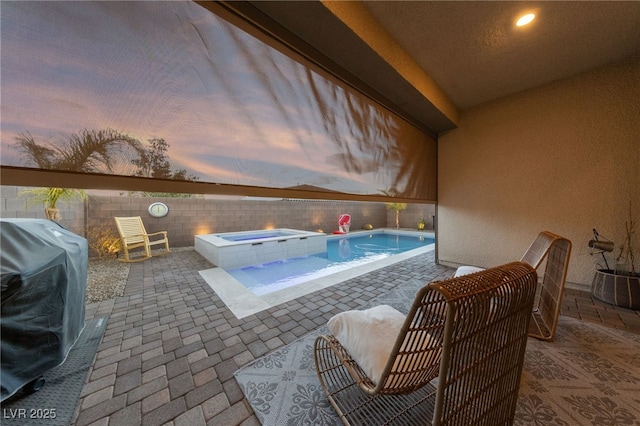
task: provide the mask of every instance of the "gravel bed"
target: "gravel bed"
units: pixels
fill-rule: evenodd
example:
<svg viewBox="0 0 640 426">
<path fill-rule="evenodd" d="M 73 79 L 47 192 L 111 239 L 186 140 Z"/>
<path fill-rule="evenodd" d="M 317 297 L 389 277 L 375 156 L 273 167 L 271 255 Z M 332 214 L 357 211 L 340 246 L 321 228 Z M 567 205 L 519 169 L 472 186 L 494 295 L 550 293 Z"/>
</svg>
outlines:
<svg viewBox="0 0 640 426">
<path fill-rule="evenodd" d="M 86 294 L 86 302 L 91 303 L 98 302 L 118 297 L 123 295 L 129 273 L 130 265 L 113 259 L 89 259 L 88 266 L 88 272 Z"/>
</svg>

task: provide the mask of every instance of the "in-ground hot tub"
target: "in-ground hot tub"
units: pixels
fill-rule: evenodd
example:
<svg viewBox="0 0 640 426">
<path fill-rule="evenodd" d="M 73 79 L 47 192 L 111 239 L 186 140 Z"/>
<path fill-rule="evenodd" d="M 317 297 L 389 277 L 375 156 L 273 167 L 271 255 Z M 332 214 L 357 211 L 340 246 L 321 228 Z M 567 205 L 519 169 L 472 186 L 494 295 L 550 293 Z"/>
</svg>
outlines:
<svg viewBox="0 0 640 426">
<path fill-rule="evenodd" d="M 277 229 L 236 232 L 215 234 L 199 235 L 195 237 L 195 250 L 212 263 L 224 269 L 229 269 L 265 263 L 283 259 L 325 252 L 327 235 L 322 233 L 282 228 Z"/>
</svg>

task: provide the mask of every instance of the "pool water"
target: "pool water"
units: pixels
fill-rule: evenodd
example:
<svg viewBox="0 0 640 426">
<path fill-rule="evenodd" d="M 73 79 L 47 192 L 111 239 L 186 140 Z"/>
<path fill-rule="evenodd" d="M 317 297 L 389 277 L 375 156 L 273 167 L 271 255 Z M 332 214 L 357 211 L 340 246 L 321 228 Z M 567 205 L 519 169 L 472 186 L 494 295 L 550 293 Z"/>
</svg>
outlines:
<svg viewBox="0 0 640 426">
<path fill-rule="evenodd" d="M 323 253 L 287 259 L 225 271 L 257 296 L 266 294 L 339 272 L 431 244 L 435 242 L 434 238 L 428 237 L 386 233 L 367 234 L 359 236 L 347 236 L 327 239 L 327 251 Z"/>
</svg>

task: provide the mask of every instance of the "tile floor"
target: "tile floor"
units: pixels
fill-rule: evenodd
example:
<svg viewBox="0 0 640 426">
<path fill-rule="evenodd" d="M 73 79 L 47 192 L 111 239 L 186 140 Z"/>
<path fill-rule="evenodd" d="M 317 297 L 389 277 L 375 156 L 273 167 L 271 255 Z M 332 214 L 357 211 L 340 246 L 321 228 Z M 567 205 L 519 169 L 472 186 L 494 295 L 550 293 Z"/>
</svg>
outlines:
<svg viewBox="0 0 640 426">
<path fill-rule="evenodd" d="M 199 275 L 198 271 L 213 267 L 210 263 L 193 250 L 185 250 L 132 265 L 124 297 L 87 306 L 87 318 L 109 316 L 108 324 L 76 409 L 75 426 L 148 425 L 199 426 L 259 425 L 233 376 L 237 369 L 277 348 L 285 345 L 323 324 L 333 315 L 344 310 L 358 308 L 407 279 L 416 278 L 426 282 L 450 276 L 452 269 L 434 264 L 433 251 L 369 273 L 238 320 Z M 562 314 L 640 333 L 640 312 L 614 307 L 592 299 L 588 292 L 567 289 L 564 299 Z"/>
</svg>

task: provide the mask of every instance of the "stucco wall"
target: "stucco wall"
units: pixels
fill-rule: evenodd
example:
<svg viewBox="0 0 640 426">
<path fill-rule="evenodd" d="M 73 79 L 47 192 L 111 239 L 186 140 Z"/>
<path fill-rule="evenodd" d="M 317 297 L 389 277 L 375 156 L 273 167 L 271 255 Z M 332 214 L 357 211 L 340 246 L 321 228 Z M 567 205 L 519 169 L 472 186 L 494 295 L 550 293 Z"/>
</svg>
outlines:
<svg viewBox="0 0 640 426">
<path fill-rule="evenodd" d="M 636 241 L 640 232 L 640 95 L 640 60 L 607 67 L 465 111 L 461 116 L 458 129 L 440 137 L 439 148 L 438 246 L 440 262 L 451 265 L 466 264 L 487 267 L 519 259 L 540 230 L 548 230 L 569 238 L 573 244 L 568 280 L 568 284 L 589 287 L 593 278 L 594 264 L 599 258 L 590 256 L 588 246 L 594 228 L 617 244 L 622 243 L 631 201 L 637 225 Z"/>
</svg>

